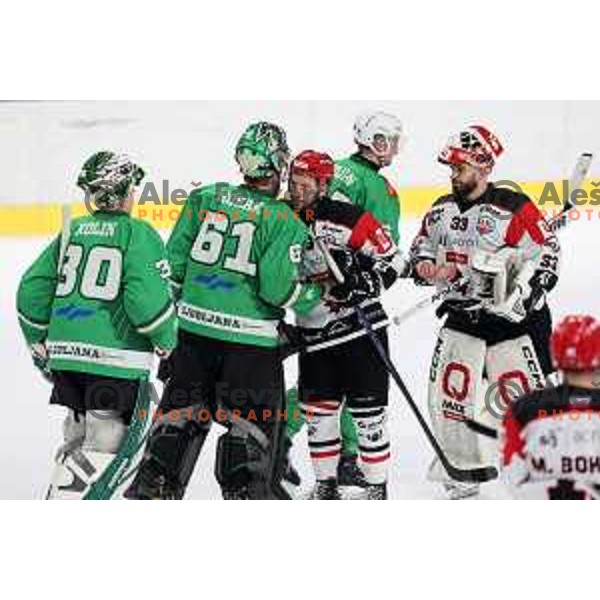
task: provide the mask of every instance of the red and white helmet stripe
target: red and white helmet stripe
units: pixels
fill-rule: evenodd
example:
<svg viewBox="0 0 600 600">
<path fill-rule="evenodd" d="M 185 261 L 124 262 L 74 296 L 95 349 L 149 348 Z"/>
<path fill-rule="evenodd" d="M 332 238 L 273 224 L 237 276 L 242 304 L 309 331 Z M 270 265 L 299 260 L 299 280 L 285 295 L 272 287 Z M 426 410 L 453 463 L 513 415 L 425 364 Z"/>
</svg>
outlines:
<svg viewBox="0 0 600 600">
<path fill-rule="evenodd" d="M 444 164 L 454 165 L 465 164 L 470 164 L 474 166 L 494 165 L 496 160 L 503 153 L 504 149 L 498 138 L 488 129 L 480 125 L 474 125 L 466 128 L 458 134 L 451 137 L 438 156 L 438 160 Z"/>
</svg>

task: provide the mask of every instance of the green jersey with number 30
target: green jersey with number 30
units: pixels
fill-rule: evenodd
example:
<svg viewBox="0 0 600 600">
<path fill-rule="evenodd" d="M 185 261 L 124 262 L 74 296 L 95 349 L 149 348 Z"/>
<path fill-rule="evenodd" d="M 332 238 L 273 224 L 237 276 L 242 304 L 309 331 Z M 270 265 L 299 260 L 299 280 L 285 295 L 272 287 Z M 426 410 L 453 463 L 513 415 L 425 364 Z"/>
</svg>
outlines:
<svg viewBox="0 0 600 600">
<path fill-rule="evenodd" d="M 73 220 L 60 279 L 57 272 L 60 243 L 60 236 L 54 239 L 23 276 L 16 296 L 20 325 L 28 343 L 45 342 L 50 359 L 50 369 L 71 370 L 124 378 L 136 378 L 147 374 L 153 363 L 153 345 L 169 351 L 176 345 L 176 318 L 168 280 L 170 270 L 163 242 L 152 226 L 123 213 L 99 212 Z"/>
<path fill-rule="evenodd" d="M 196 189 L 188 199 L 167 245 L 174 287 L 181 288 L 178 309 L 181 328 L 192 333 L 238 343 L 271 347 L 279 344 L 277 327 L 286 307 L 304 314 L 319 303 L 321 288 L 314 284 L 301 284 L 298 280 L 298 269 L 308 234 L 307 228 L 286 204 L 248 187 L 221 183 Z"/>
</svg>

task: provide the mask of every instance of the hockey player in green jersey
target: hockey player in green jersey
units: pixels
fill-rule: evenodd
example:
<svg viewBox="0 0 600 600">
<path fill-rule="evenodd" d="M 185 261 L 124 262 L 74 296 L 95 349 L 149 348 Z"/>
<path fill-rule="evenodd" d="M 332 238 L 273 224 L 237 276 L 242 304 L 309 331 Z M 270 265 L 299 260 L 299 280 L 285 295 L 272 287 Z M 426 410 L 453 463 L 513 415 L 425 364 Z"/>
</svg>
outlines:
<svg viewBox="0 0 600 600">
<path fill-rule="evenodd" d="M 284 130 L 275 125 L 260 121 L 248 127 L 237 144 L 235 157 L 245 181 L 240 186 L 222 183 L 199 188 L 190 195 L 167 245 L 174 285 L 179 291 L 178 311 L 180 322 L 179 345 L 172 358 L 171 372 L 160 406 L 163 415 L 181 414 L 181 418 L 166 418 L 156 421 L 139 470 L 127 494 L 129 498 L 152 499 L 182 498 L 213 420 L 225 425 L 226 431 L 218 440 L 215 473 L 225 499 L 278 499 L 288 497 L 280 485 L 283 462 L 284 404 L 284 379 L 278 327 L 287 307 L 302 314 L 318 304 L 322 292 L 320 284 L 299 284 L 298 268 L 308 233 L 305 226 L 289 207 L 276 199 L 290 158 Z"/>
<path fill-rule="evenodd" d="M 63 224 L 63 230 L 41 254 L 23 276 L 17 293 L 17 307 L 20 324 L 36 364 L 53 383 L 51 402 L 65 407 L 69 410 L 64 425 L 64 443 L 57 454 L 55 467 L 47 498 L 68 499 L 107 499 L 115 495 L 122 474 L 129 469 L 141 442 L 149 402 L 147 380 L 155 352 L 163 358 L 174 348 L 176 341 L 176 318 L 168 281 L 169 267 L 163 242 L 151 225 L 130 217 L 134 190 L 144 176 L 143 171 L 125 155 L 103 151 L 95 154 L 84 164 L 77 183 L 85 191 L 92 213 Z"/>
<path fill-rule="evenodd" d="M 381 112 L 363 114 L 357 118 L 354 125 L 354 140 L 358 147 L 357 152 L 345 159 L 336 161 L 334 177 L 327 192 L 332 199 L 350 202 L 371 213 L 389 232 L 395 243 L 399 243 L 400 204 L 396 190 L 379 171 L 391 165 L 401 146 L 403 132 L 401 123 L 395 116 Z"/>
<path fill-rule="evenodd" d="M 395 116 L 382 112 L 377 111 L 360 115 L 354 123 L 354 140 L 357 145 L 357 151 L 348 158 L 336 161 L 334 177 L 328 188 L 328 194 L 331 199 L 349 202 L 371 213 L 387 230 L 396 245 L 399 245 L 399 233 L 400 203 L 395 189 L 379 171 L 391 165 L 401 146 L 403 131 L 401 123 Z M 358 442 L 353 423 L 345 406 L 342 412 L 342 455 L 338 469 L 338 479 L 341 485 L 365 485 L 365 481 L 357 464 Z"/>
</svg>

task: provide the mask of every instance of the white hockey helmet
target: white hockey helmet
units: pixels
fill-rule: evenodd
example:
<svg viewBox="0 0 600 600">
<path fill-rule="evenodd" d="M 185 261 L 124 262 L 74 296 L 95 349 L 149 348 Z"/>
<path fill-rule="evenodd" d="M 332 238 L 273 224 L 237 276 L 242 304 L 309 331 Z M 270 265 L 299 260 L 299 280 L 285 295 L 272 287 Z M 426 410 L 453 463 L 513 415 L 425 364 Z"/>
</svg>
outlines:
<svg viewBox="0 0 600 600">
<path fill-rule="evenodd" d="M 383 136 L 388 142 L 393 138 L 398 138 L 400 148 L 400 142 L 403 136 L 403 129 L 401 121 L 394 115 L 380 111 L 375 111 L 358 116 L 354 124 L 354 139 L 357 144 L 364 146 L 370 149 L 377 155 L 381 154 L 381 151 L 377 150 L 374 144 L 375 136 Z"/>
</svg>

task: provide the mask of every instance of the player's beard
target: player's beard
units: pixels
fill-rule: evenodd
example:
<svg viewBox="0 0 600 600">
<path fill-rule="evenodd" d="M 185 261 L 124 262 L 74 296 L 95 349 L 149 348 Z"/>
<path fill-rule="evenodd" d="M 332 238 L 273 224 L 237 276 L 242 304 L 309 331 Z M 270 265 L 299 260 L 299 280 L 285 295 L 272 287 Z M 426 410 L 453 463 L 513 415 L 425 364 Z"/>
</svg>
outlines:
<svg viewBox="0 0 600 600">
<path fill-rule="evenodd" d="M 293 210 L 302 212 L 313 208 L 318 198 L 318 192 L 315 190 L 314 192 L 304 191 L 304 193 L 299 196 L 293 193 L 288 189 L 284 196 L 286 202 Z"/>
<path fill-rule="evenodd" d="M 456 181 L 452 181 L 452 189 L 455 196 L 466 198 L 475 190 L 477 186 L 477 182 L 474 176 L 469 180 L 460 182 Z"/>
</svg>

